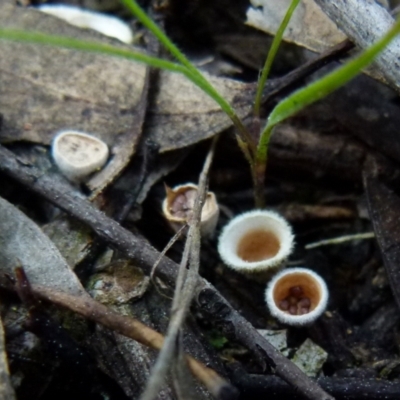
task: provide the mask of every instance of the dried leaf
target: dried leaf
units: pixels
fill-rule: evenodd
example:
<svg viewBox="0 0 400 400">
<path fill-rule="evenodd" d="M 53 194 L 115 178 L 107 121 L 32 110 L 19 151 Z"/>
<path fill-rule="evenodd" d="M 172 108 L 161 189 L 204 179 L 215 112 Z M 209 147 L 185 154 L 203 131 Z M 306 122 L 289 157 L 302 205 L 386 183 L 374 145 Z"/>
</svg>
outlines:
<svg viewBox="0 0 400 400">
<path fill-rule="evenodd" d="M 202 140 L 209 138 L 231 126 L 231 121 L 215 102 L 197 87 L 183 76 L 162 71 L 160 77 L 159 92 L 153 107 L 150 111 L 149 120 L 146 124 L 146 134 L 160 146 L 160 153 L 192 145 Z M 203 73 L 223 97 L 233 105 L 239 117 L 243 118 L 250 113 L 255 92 L 255 85 L 243 83 L 231 79 L 214 77 Z"/>
<path fill-rule="evenodd" d="M 308 49 L 315 52 L 322 52 L 335 45 L 345 40 L 347 36 L 343 33 L 329 17 L 325 14 L 314 0 L 303 0 L 298 6 L 283 36 L 283 40 Z M 272 35 L 275 35 L 289 5 L 292 0 L 286 0 L 275 2 L 272 0 L 252 0 L 253 7 L 248 8 L 247 15 L 247 20 L 246 24 Z M 374 65 L 370 65 L 364 69 L 364 73 L 383 83 L 388 84 L 388 81 L 382 72 Z M 370 45 L 375 41 L 373 40 L 368 44 Z M 258 9 L 261 5 L 262 9 Z"/>
<path fill-rule="evenodd" d="M 3 55 L 0 61 L 0 109 L 3 115 L 3 124 L 0 136 L 1 141 L 27 140 L 48 145 L 56 131 L 68 127 L 96 134 L 110 146 L 112 157 L 108 165 L 87 184 L 91 190 L 98 191 L 117 175 L 131 158 L 140 135 L 141 119 L 145 108 L 140 106 L 145 84 L 146 66 L 121 59 L 64 49 L 16 43 L 0 42 L 0 50 Z M 212 136 L 231 126 L 230 120 L 216 103 L 183 76 L 161 71 L 158 90 L 147 126 L 149 136 L 160 145 L 160 152 L 186 147 Z M 18 9 L 9 5 L 0 5 L 0 25 L 4 27 L 33 30 L 84 39 L 115 43 L 93 32 L 85 31 L 68 25 L 47 15 L 43 15 L 32 9 Z M 254 93 L 254 85 L 223 78 L 209 77 L 215 87 L 236 109 L 239 116 L 243 117 L 249 114 Z"/>
<path fill-rule="evenodd" d="M 323 12 L 317 4 L 312 0 L 302 0 L 296 9 L 283 37 L 285 41 L 296 44 L 316 52 L 321 52 L 336 44 L 347 38 Z M 269 0 L 252 0 L 251 2 L 254 7 L 250 7 L 247 12 L 247 20 L 246 24 L 254 27 L 274 36 L 292 0 L 283 0 L 279 1 Z M 258 9 L 262 6 L 262 10 Z"/>
<path fill-rule="evenodd" d="M 388 32 L 395 22 L 393 17 L 390 12 L 377 1 L 369 0 L 370 1 L 348 0 L 314 0 L 332 21 L 334 21 L 337 25 L 358 48 L 365 49 L 369 48 L 383 36 L 385 32 Z M 400 89 L 400 70 L 398 60 L 398 55 L 400 51 L 400 41 L 398 37 L 389 44 L 386 47 L 374 61 L 376 68 L 371 71 L 374 78 L 385 81 L 397 91 Z M 376 70 L 381 73 L 379 77 L 374 74 Z"/>
<path fill-rule="evenodd" d="M 24 140 L 48 145 L 57 131 L 67 128 L 92 133 L 107 143 L 111 151 L 111 159 L 105 168 L 87 185 L 93 190 L 99 190 L 120 173 L 131 158 L 140 137 L 142 120 L 144 111 L 140 106 L 145 85 L 146 66 L 121 59 L 60 48 L 0 41 L 0 109 L 3 119 L 0 135 L 1 142 Z M 123 46 L 94 32 L 77 28 L 55 18 L 41 13 L 33 9 L 25 9 L 5 4 L 0 4 L 0 26 L 10 28 L 40 31 L 54 34 L 95 41 L 109 42 L 121 47 Z"/>
<path fill-rule="evenodd" d="M 82 287 L 79 281 L 55 246 L 36 224 L 15 207 L 0 197 L 0 270 L 1 274 L 5 274 L 14 275 L 14 269 L 18 266 L 23 266 L 30 282 L 34 284 L 38 284 L 60 290 L 71 294 L 80 295 L 86 293 Z"/>
</svg>

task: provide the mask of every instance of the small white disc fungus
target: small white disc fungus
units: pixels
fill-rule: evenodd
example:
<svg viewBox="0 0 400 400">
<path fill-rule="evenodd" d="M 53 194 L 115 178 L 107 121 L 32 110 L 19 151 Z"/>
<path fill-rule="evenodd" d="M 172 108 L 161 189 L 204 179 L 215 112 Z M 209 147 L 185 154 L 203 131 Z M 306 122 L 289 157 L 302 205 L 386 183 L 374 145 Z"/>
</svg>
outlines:
<svg viewBox="0 0 400 400">
<path fill-rule="evenodd" d="M 311 270 L 303 268 L 292 268 L 283 270 L 273 277 L 267 287 L 265 294 L 266 302 L 271 314 L 281 322 L 290 325 L 296 326 L 307 325 L 313 322 L 325 311 L 328 300 L 328 290 L 325 282 L 320 276 Z"/>
<path fill-rule="evenodd" d="M 294 237 L 290 226 L 285 219 L 273 211 L 256 210 L 241 214 L 230 221 L 225 227 L 220 235 L 218 249 L 220 255 L 225 264 L 241 273 L 248 274 L 257 274 L 264 273 L 271 269 L 279 267 L 292 251 L 294 242 Z"/>
<path fill-rule="evenodd" d="M 173 230 L 177 231 L 186 223 L 192 214 L 195 201 L 197 194 L 198 186 L 192 183 L 188 183 L 170 188 L 166 186 L 166 193 L 167 195 L 163 202 L 162 207 L 163 213 Z M 205 236 L 209 237 L 213 235 L 219 216 L 219 208 L 214 192 L 207 192 L 206 198 L 201 213 L 200 227 L 202 236 Z"/>
<path fill-rule="evenodd" d="M 115 38 L 123 42 L 128 44 L 132 43 L 133 39 L 132 31 L 128 24 L 115 17 L 74 6 L 58 4 L 45 4 L 37 7 L 37 9 L 45 13 L 52 15 L 65 21 L 72 25 L 82 28 L 92 29 L 107 36 Z"/>
<path fill-rule="evenodd" d="M 70 130 L 72 131 L 63 131 L 58 133 L 53 140 L 52 145 L 52 155 L 55 162 L 60 170 L 69 180 L 77 182 L 81 181 L 94 172 L 102 168 L 106 162 L 109 154 L 108 146 L 101 140 L 89 134 Z"/>
</svg>

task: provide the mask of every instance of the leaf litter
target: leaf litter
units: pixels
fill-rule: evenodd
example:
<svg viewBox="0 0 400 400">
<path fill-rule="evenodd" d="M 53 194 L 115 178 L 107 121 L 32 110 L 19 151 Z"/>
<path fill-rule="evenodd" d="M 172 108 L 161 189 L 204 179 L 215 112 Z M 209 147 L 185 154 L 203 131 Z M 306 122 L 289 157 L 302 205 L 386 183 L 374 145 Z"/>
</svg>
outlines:
<svg viewBox="0 0 400 400">
<path fill-rule="evenodd" d="M 3 60 L 1 67 L 0 102 L 3 124 L 0 133 L 3 143 L 26 142 L 49 145 L 54 131 L 59 125 L 70 122 L 78 126 L 93 127 L 89 131 L 96 133 L 108 142 L 114 152 L 110 164 L 117 163 L 106 172 L 108 167 L 86 185 L 96 194 L 111 184 L 137 153 L 139 141 L 142 135 L 148 135 L 159 146 L 159 151 L 168 153 L 172 150 L 189 147 L 220 132 L 232 124 L 211 101 L 182 77 L 164 72 L 160 73 L 158 79 L 159 86 L 154 98 L 150 98 L 147 108 L 146 68 L 121 60 L 116 60 L 64 50 L 47 48 L 47 55 L 34 46 L 10 45 L 9 50 L 9 57 L 28 55 L 27 60 L 35 60 L 37 64 L 32 63 L 34 70 L 28 70 L 25 61 L 15 71 L 11 67 L 11 61 L 15 63 L 22 59 Z M 1 220 L 7 232 L 2 234 L 2 243 L 8 243 L 0 253 L 5 261 L 2 267 L 10 276 L 16 265 L 23 264 L 29 279 L 34 285 L 51 283 L 51 290 L 58 289 L 65 291 L 64 284 L 81 293 L 83 289 L 65 260 L 51 242 L 43 234 L 38 226 L 13 206 L 1 200 Z M 141 365 L 135 361 L 135 356 L 146 364 L 154 362 L 155 357 L 138 346 L 134 349 L 127 344 L 131 343 L 117 334 L 112 337 L 102 331 L 97 338 L 99 345 L 96 358 L 107 362 L 101 368 L 120 383 L 126 394 L 134 398 L 139 396 L 132 382 L 143 386 L 151 374 L 148 368 L 142 376 L 136 368 L 122 370 L 122 379 L 109 365 L 118 366 L 118 357 L 123 357 L 127 365 Z M 352 286 L 354 278 L 358 285 L 367 285 L 360 277 L 355 277 L 355 270 L 364 266 L 373 245 L 362 243 L 352 249 L 349 244 L 340 255 L 340 250 L 329 249 L 322 253 L 319 249 L 312 252 L 299 251 L 296 255 L 329 277 L 331 272 L 330 283 L 339 294 L 343 279 Z M 390 280 L 397 279 L 393 260 L 396 256 L 396 232 L 392 224 L 396 219 L 395 194 L 386 192 L 384 188 L 367 183 L 367 192 L 371 215 Z M 354 350 L 351 332 L 342 329 L 345 323 L 340 316 L 325 318 L 308 332 L 314 341 L 322 346 L 328 353 L 327 366 L 341 372 L 350 364 L 341 358 L 345 344 Z M 7 15 L 8 23 L 24 19 L 27 24 L 19 27 L 39 26 L 45 30 L 95 40 L 107 40 L 94 33 L 79 30 L 60 23 L 55 27 L 51 19 L 38 17 L 33 10 L 15 10 L 2 5 L 2 15 Z M 246 309 L 245 313 L 250 321 L 256 321 L 255 326 L 275 326 L 265 316 L 265 311 L 260 314 L 254 300 L 258 290 L 256 285 L 240 277 L 229 277 L 229 273 L 223 272 L 221 280 L 211 272 L 200 271 L 211 276 L 222 288 L 227 280 L 233 279 L 242 294 L 250 295 L 246 305 L 227 292 L 230 302 Z M 79 226 L 76 231 L 77 241 L 73 247 L 69 237 L 62 237 L 63 230 L 69 230 L 65 219 L 59 226 L 53 221 L 43 229 L 51 234 L 56 244 L 61 246 L 63 238 L 66 246 L 61 249 L 72 266 L 89 255 L 84 249 L 90 242 L 90 236 L 78 237 L 81 232 Z M 254 86 L 224 78 L 213 77 L 214 86 L 226 89 L 224 94 L 237 108 L 241 117 L 249 113 Z M 292 120 L 290 129 L 308 129 L 307 134 L 310 140 L 307 144 L 309 150 L 324 141 L 324 133 L 329 141 L 336 138 L 329 132 L 318 132 L 318 125 L 323 126 L 323 118 L 310 123 L 306 112 L 300 118 Z M 151 296 L 139 286 L 144 282 L 139 279 L 138 292 L 133 287 L 133 296 L 129 297 L 129 289 L 121 305 L 112 304 L 120 313 L 132 315 L 131 301 L 136 301 L 136 311 L 141 315 L 139 298 Z M 303 183 L 294 183 L 285 176 L 282 184 L 272 185 L 270 191 L 280 198 L 285 195 L 292 199 L 298 189 L 304 190 Z M 323 204 L 329 212 L 329 204 L 343 205 L 331 192 L 320 189 L 315 194 L 315 187 L 313 195 L 302 193 L 309 201 Z M 286 136 L 286 143 L 277 141 L 273 150 L 276 154 L 283 151 L 288 159 L 293 161 L 299 155 L 292 137 Z M 190 392 L 181 381 L 187 379 L 180 368 L 179 354 L 175 358 L 174 383 L 177 391 Z M 396 168 L 385 158 L 380 167 L 380 175 L 374 179 L 395 180 L 393 173 Z M 359 219 L 354 211 L 346 221 L 341 220 L 341 231 L 349 229 L 355 222 L 359 228 L 367 227 L 368 222 Z M 364 152 L 360 159 L 366 162 L 378 159 L 383 160 L 357 141 L 357 151 Z M 371 365 L 371 355 L 356 353 L 355 358 L 363 367 Z M 152 185 L 157 191 L 156 179 L 172 170 L 166 165 L 144 190 L 146 194 Z M 17 88 L 17 94 L 11 106 L 1 102 L 5 95 L 11 94 L 11 88 Z M 90 77 L 91 73 L 98 74 L 97 86 L 101 82 L 111 82 L 110 87 L 104 84 L 94 88 L 84 87 L 87 82 L 97 83 Z M 230 200 L 230 207 L 236 214 L 244 205 L 235 204 L 236 192 L 234 189 Z M 114 69 L 120 72 L 124 82 L 131 82 L 128 90 L 118 85 Z M 346 296 L 333 298 L 332 305 L 344 310 Z M 280 162 L 272 157 L 271 168 L 273 177 L 282 178 L 276 167 Z M 319 227 L 319 237 L 334 227 L 334 217 L 330 216 L 331 220 L 323 230 Z M 58 77 L 55 59 L 64 60 L 66 67 Z M 298 170 L 310 179 L 310 172 L 301 165 L 310 158 L 303 154 L 303 161 Z M 367 342 L 368 327 L 363 325 L 358 338 Z M 115 341 L 119 347 L 119 355 L 106 353 Z M 159 319 L 167 322 L 168 304 L 164 304 L 164 315 L 160 312 Z M 80 56 L 88 67 L 88 71 L 78 71 Z M 113 237 L 115 227 L 104 228 L 104 236 Z M 324 215 L 315 213 L 313 224 L 324 221 Z M 246 167 L 239 161 L 232 171 L 237 172 Z M 322 164 L 318 164 L 318 174 L 323 177 L 326 172 Z M 245 361 L 249 371 L 256 371 L 261 376 L 261 371 Z M 114 244 L 120 251 L 125 245 L 113 238 Z M 393 215 L 389 215 L 386 205 L 394 203 Z M 44 66 L 40 60 L 45 60 L 50 75 L 43 74 Z M 144 133 L 142 129 L 144 111 L 148 113 Z M 313 234 L 299 226 L 299 230 L 308 238 Z M 106 193 L 98 197 L 99 203 L 109 200 Z M 325 330 L 337 333 L 336 337 L 321 334 Z M 323 360 L 314 369 L 314 375 L 321 371 Z M 32 101 L 26 102 L 26 93 L 32 93 Z M 45 110 L 40 118 L 34 113 L 39 109 Z M 355 172 L 349 181 L 360 181 Z M 299 136 L 294 139 L 304 146 L 304 140 Z M 39 289 L 35 293 L 44 297 L 46 292 Z M 349 316 L 357 320 L 356 312 L 352 310 Z M 67 117 L 59 114 L 64 108 L 67 112 Z M 216 264 L 215 256 L 206 262 Z M 152 310 L 148 311 L 148 321 L 150 325 Z M 133 81 L 132 75 L 140 76 L 139 81 Z M 313 174 L 312 185 L 319 182 Z M 309 218 L 298 219 L 306 225 Z M 342 149 L 339 145 L 334 154 L 339 154 Z M 72 81 L 72 77 L 78 77 L 76 86 Z M 102 288 L 108 288 L 107 277 Z M 148 212 L 144 210 L 143 218 L 148 218 Z M 56 265 L 52 274 L 49 265 Z M 350 263 L 352 271 L 344 269 Z M 114 297 L 122 299 L 119 291 Z M 1 41 L 4 50 L 9 46 Z M 76 67 L 78 72 L 68 75 Z M 190 158 L 183 167 L 190 166 Z M 67 302 L 59 298 L 59 305 Z M 210 245 L 206 244 L 204 248 L 209 251 Z M 138 121 L 137 129 L 131 128 Z M 167 389 L 166 396 L 173 396 Z M 298 340 L 305 336 L 300 332 Z M 124 291 L 123 283 L 118 289 Z M 229 341 L 224 346 L 233 346 Z M 214 171 L 218 170 L 218 159 Z M 307 349 L 306 357 L 312 353 Z M 235 153 L 226 152 L 228 157 Z M 356 129 L 349 125 L 349 131 Z M 71 304 L 77 301 L 69 298 Z M 222 137 L 222 147 L 226 143 Z M 356 187 L 356 197 L 360 193 Z M 326 200 L 327 195 L 334 200 Z M 150 190 L 149 196 L 155 196 Z M 306 127 L 300 126 L 305 121 Z M 73 307 L 80 307 L 77 302 Z M 166 330 L 166 323 L 161 330 Z M 351 201 L 351 209 L 355 204 Z M 112 93 L 113 88 L 119 89 Z M 58 294 L 53 292 L 55 299 Z M 308 167 L 313 168 L 312 162 Z M 291 169 L 293 165 L 285 167 Z"/>
</svg>

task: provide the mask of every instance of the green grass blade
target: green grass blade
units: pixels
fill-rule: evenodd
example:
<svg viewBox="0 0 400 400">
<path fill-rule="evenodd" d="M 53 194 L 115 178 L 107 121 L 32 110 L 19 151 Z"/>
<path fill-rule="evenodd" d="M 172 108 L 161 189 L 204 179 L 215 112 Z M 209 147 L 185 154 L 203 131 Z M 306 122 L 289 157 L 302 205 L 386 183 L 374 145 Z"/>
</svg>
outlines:
<svg viewBox="0 0 400 400">
<path fill-rule="evenodd" d="M 0 29 L 0 39 L 29 43 L 55 46 L 96 53 L 123 58 L 138 62 L 144 63 L 153 67 L 159 68 L 182 74 L 187 75 L 187 69 L 181 65 L 158 58 L 149 56 L 143 53 L 133 51 L 116 47 L 106 44 L 84 41 L 79 39 L 57 36 L 36 32 L 30 32 L 7 29 Z"/>
<path fill-rule="evenodd" d="M 268 146 L 273 127 L 279 123 L 290 117 L 307 106 L 325 97 L 355 77 L 364 68 L 373 61 L 374 58 L 385 48 L 396 35 L 400 33 L 400 20 L 398 20 L 390 30 L 383 37 L 357 57 L 322 78 L 295 92 L 281 101 L 272 111 L 268 118 L 267 123 L 261 135 L 257 150 L 257 154 L 256 158 L 258 163 L 266 162 Z"/>
<path fill-rule="evenodd" d="M 165 34 L 137 3 L 135 0 L 120 0 L 131 12 L 160 42 L 178 61 L 190 71 L 193 77 L 196 77 L 196 84 L 217 102 L 233 121 L 236 125 L 238 119 L 234 110 L 231 105 L 227 102 L 211 84 L 191 62 L 187 58 L 179 49 Z"/>
<path fill-rule="evenodd" d="M 353 78 L 375 58 L 390 42 L 400 31 L 400 18 L 389 31 L 379 40 L 361 54 L 329 74 L 324 77 L 297 91 L 281 101 L 272 111 L 267 121 L 267 123 L 261 135 L 257 148 L 255 163 L 261 174 L 266 168 L 268 146 L 272 134 L 273 128 L 279 123 L 290 117 L 307 106 L 325 97 L 335 90 L 342 86 Z"/>
<path fill-rule="evenodd" d="M 244 126 L 229 103 L 205 80 L 200 73 L 192 74 L 185 66 L 168 61 L 155 57 L 149 56 L 143 53 L 121 48 L 106 44 L 98 43 L 72 38 L 58 36 L 36 32 L 30 32 L 8 29 L 0 29 L 0 39 L 29 43 L 62 47 L 77 50 L 124 58 L 133 61 L 144 63 L 150 66 L 182 74 L 212 98 L 231 119 L 241 135 L 246 139 L 247 132 Z M 250 151 L 255 155 L 255 145 L 253 149 L 249 143 Z"/>
<path fill-rule="evenodd" d="M 292 1 L 276 33 L 268 53 L 268 55 L 261 74 L 258 81 L 257 90 L 254 106 L 254 114 L 259 117 L 263 90 L 265 86 L 267 80 L 274 60 L 278 50 L 283 37 L 283 34 L 300 0 L 292 0 Z"/>
<path fill-rule="evenodd" d="M 149 30 L 169 52 L 183 65 L 190 70 L 195 74 L 201 74 L 198 70 L 187 58 L 179 49 L 165 34 L 158 26 L 146 13 L 137 3 L 135 0 L 121 0 L 125 7 Z"/>
<path fill-rule="evenodd" d="M 297 91 L 283 100 L 274 108 L 269 117 L 267 123 L 267 127 L 271 127 L 293 115 L 307 106 L 323 98 L 352 79 L 376 57 L 400 31 L 400 20 L 395 23 L 388 33 L 360 55 L 355 58 L 324 77 Z"/>
</svg>

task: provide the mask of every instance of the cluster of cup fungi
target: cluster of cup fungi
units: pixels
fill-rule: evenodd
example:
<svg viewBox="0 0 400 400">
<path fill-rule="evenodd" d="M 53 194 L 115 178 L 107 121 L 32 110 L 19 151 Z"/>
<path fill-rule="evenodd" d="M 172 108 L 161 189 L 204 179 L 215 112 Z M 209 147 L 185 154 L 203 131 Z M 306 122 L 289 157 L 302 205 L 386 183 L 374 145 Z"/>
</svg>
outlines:
<svg viewBox="0 0 400 400">
<path fill-rule="evenodd" d="M 288 325 L 300 326 L 309 324 L 316 320 L 326 309 L 328 298 L 327 286 L 322 278 L 311 270 L 304 268 L 282 268 L 294 248 L 294 236 L 291 227 L 283 217 L 273 211 L 261 210 L 254 210 L 235 217 L 224 227 L 219 238 L 218 249 L 220 256 L 225 265 L 250 278 L 265 282 L 269 281 L 265 294 L 265 300 L 271 314 L 280 321 Z M 92 135 L 76 131 L 68 130 L 57 133 L 52 144 L 52 156 L 61 172 L 72 182 L 80 182 L 103 167 L 107 161 L 109 154 L 108 146 L 101 140 Z M 162 205 L 162 211 L 173 230 L 177 231 L 187 223 L 192 214 L 197 194 L 197 186 L 190 182 L 173 188 L 166 187 L 166 197 Z M 208 192 L 201 212 L 200 229 L 203 237 L 211 237 L 215 230 L 219 215 L 219 207 L 214 193 Z"/>
<path fill-rule="evenodd" d="M 323 313 L 327 305 L 328 291 L 324 280 L 311 270 L 303 268 L 292 268 L 282 269 L 293 248 L 294 238 L 290 225 L 279 215 L 271 211 L 257 210 L 242 214 L 232 219 L 223 230 L 219 238 L 218 251 L 224 263 L 229 267 L 241 273 L 258 280 L 270 280 L 266 290 L 265 299 L 271 314 L 282 322 L 291 325 L 303 325 L 311 323 Z M 77 183 L 84 180 L 105 165 L 109 156 L 108 146 L 101 140 L 92 135 L 72 130 L 59 132 L 55 137 L 52 146 L 52 156 L 61 172 L 72 182 Z M 37 10 L 65 19 L 69 23 L 82 27 L 96 30 L 103 34 L 116 38 L 126 43 L 130 43 L 133 37 L 129 26 L 116 18 L 70 6 L 44 5 Z M 187 184 L 171 188 L 166 188 L 167 194 L 162 206 L 163 213 L 172 228 L 176 231 L 186 224 L 192 212 L 197 194 L 197 186 L 193 184 Z M 208 192 L 201 214 L 201 233 L 203 237 L 212 236 L 218 221 L 219 209 L 215 196 L 212 192 Z"/>
<path fill-rule="evenodd" d="M 309 324 L 316 320 L 325 310 L 328 302 L 328 289 L 323 279 L 313 271 L 305 268 L 290 268 L 282 269 L 294 246 L 294 236 L 291 227 L 285 219 L 275 212 L 264 210 L 254 210 L 240 215 L 232 219 L 223 229 L 219 238 L 218 249 L 221 258 L 225 265 L 253 279 L 260 281 L 269 281 L 265 294 L 265 299 L 271 315 L 287 325 L 299 326 Z M 186 223 L 192 212 L 197 192 L 196 186 L 192 184 L 187 184 L 167 189 L 167 195 L 162 206 L 164 215 L 172 227 L 176 231 Z M 212 192 L 208 192 L 201 216 L 201 230 L 203 235 L 212 236 L 217 223 L 219 213 L 218 206 L 215 196 Z"/>
</svg>

